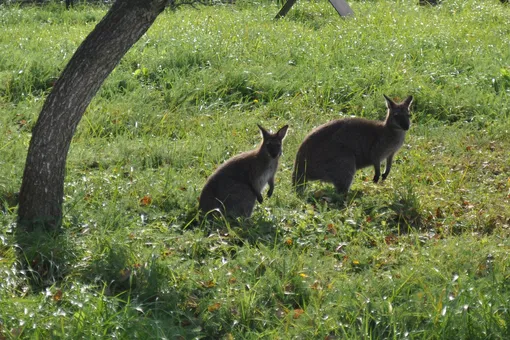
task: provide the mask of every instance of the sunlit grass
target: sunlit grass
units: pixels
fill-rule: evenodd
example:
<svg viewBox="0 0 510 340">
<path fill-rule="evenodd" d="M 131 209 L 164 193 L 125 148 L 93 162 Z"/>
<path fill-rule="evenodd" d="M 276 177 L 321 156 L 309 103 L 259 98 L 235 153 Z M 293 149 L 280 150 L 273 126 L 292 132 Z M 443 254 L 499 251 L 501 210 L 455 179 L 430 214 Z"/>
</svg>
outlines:
<svg viewBox="0 0 510 340">
<path fill-rule="evenodd" d="M 510 11 L 498 1 L 444 1 L 437 7 L 416 6 L 416 1 L 380 1 L 350 1 L 356 17 L 341 20 L 328 2 L 298 2 L 285 19 L 273 21 L 278 6 L 268 2 L 181 9 L 163 13 L 108 78 L 81 120 L 69 153 L 65 186 L 64 227 L 60 235 L 20 235 L 15 227 L 17 197 L 32 127 L 53 82 L 82 40 L 104 14 L 107 8 L 79 6 L 68 12 L 58 2 L 44 7 L 0 7 L 0 301 L 0 338 L 36 337 L 99 338 L 325 338 L 506 338 L 510 333 L 508 243 L 510 219 L 509 102 L 510 91 Z M 413 94 L 413 125 L 385 184 L 373 185 L 371 168 L 358 172 L 346 204 L 341 203 L 331 186 L 314 182 L 304 198 L 297 198 L 291 190 L 290 176 L 297 147 L 309 130 L 330 119 L 352 115 L 382 120 L 385 111 L 383 94 L 401 98 Z M 207 177 L 227 158 L 256 146 L 260 140 L 257 122 L 273 130 L 285 123 L 290 125 L 273 197 L 258 205 L 251 220 L 205 222 L 197 218 L 198 196 Z"/>
</svg>

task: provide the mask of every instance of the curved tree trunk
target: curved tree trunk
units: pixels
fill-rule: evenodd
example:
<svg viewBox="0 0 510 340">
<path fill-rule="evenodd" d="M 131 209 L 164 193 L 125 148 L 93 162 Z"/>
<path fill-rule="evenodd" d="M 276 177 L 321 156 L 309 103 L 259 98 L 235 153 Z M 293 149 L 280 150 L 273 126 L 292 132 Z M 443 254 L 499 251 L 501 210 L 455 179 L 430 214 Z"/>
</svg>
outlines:
<svg viewBox="0 0 510 340">
<path fill-rule="evenodd" d="M 147 31 L 157 17 L 164 9 L 167 0 L 117 0 L 105 16 L 81 44 L 67 65 L 45 102 L 34 129 L 28 152 L 19 198 L 18 225 L 29 232 L 39 226 L 47 230 L 57 229 L 61 224 L 64 187 L 65 166 L 69 147 L 77 125 L 81 119 L 86 108 L 106 78 L 133 44 Z"/>
</svg>

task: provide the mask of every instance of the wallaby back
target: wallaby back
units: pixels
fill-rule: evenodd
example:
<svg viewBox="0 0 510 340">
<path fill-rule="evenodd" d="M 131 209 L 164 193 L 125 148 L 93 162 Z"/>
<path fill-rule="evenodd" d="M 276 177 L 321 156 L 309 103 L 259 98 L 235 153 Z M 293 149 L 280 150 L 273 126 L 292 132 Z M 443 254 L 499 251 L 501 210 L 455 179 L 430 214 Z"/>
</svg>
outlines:
<svg viewBox="0 0 510 340">
<path fill-rule="evenodd" d="M 278 166 L 279 159 L 282 153 L 282 142 L 288 129 L 288 125 L 283 126 L 279 131 L 273 134 L 269 132 L 259 125 L 263 140 L 257 149 L 237 155 L 220 166 L 208 179 L 201 193 L 199 201 L 200 210 L 204 213 L 214 210 L 218 210 L 232 217 L 250 217 L 256 202 L 263 203 L 261 191 L 269 183 L 268 198 L 272 195 L 274 188 L 274 179 Z"/>
<path fill-rule="evenodd" d="M 410 106 L 413 99 L 411 95 L 401 103 L 396 103 L 385 95 L 387 114 L 385 121 L 375 121 L 359 118 L 348 118 L 331 121 L 314 129 L 304 140 L 298 150 L 294 166 L 293 179 L 293 185 L 298 192 L 302 192 L 307 181 L 319 180 L 335 184 L 336 191 L 344 193 L 349 190 L 356 170 L 369 166 L 374 166 L 375 171 L 374 182 L 378 182 L 380 175 L 380 162 L 386 159 L 386 169 L 381 179 L 385 180 L 390 171 L 394 154 L 398 151 L 403 144 L 406 132 L 410 126 Z"/>
</svg>

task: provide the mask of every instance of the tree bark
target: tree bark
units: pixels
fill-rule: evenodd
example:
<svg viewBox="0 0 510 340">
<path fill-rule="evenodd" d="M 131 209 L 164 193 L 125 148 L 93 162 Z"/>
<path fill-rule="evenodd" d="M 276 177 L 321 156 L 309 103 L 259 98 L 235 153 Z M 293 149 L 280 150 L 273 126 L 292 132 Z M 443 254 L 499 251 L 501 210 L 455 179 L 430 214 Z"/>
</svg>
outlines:
<svg viewBox="0 0 510 340">
<path fill-rule="evenodd" d="M 40 227 L 46 230 L 58 230 L 62 221 L 62 209 L 64 189 L 65 165 L 70 144 L 76 128 L 90 102 L 106 78 L 133 44 L 145 33 L 165 7 L 167 0 L 117 0 L 104 17 L 79 47 L 65 68 L 45 102 L 33 131 L 28 151 L 19 198 L 18 226 L 28 232 Z"/>
<path fill-rule="evenodd" d="M 295 3 L 296 3 L 297 0 L 287 0 L 275 17 L 275 19 L 278 19 L 284 17 Z"/>
</svg>

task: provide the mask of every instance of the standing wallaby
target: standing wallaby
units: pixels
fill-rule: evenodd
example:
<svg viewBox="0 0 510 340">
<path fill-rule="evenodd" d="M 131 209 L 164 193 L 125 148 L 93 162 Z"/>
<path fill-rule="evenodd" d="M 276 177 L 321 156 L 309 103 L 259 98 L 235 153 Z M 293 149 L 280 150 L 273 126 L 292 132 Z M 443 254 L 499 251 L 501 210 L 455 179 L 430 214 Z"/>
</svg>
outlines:
<svg viewBox="0 0 510 340">
<path fill-rule="evenodd" d="M 263 203 L 262 190 L 269 183 L 268 197 L 272 196 L 274 189 L 274 180 L 282 150 L 282 142 L 288 129 L 288 125 L 283 126 L 279 131 L 273 134 L 258 125 L 264 140 L 257 149 L 237 155 L 220 166 L 207 181 L 200 196 L 199 205 L 203 213 L 218 209 L 232 217 L 250 217 L 254 208 L 256 199 L 259 203 Z"/>
<path fill-rule="evenodd" d="M 376 171 L 373 180 L 376 184 L 380 177 L 380 162 L 386 159 L 386 169 L 382 176 L 383 181 L 390 174 L 393 157 L 403 144 L 406 133 L 410 126 L 410 106 L 413 100 L 412 96 L 397 104 L 385 95 L 387 114 L 385 121 L 375 121 L 359 118 L 348 118 L 331 121 L 314 129 L 304 140 L 298 150 L 294 166 L 293 179 L 293 185 L 298 193 L 302 193 L 307 181 L 320 180 L 334 184 L 338 193 L 346 193 L 350 187 L 356 170 L 372 165 Z"/>
</svg>

